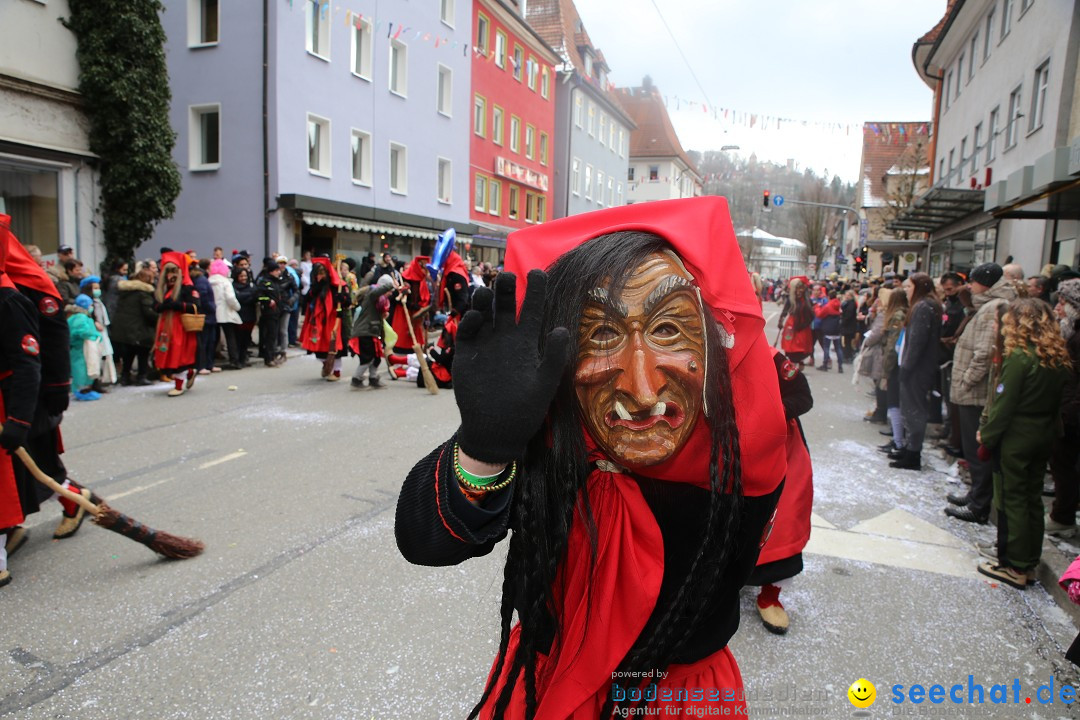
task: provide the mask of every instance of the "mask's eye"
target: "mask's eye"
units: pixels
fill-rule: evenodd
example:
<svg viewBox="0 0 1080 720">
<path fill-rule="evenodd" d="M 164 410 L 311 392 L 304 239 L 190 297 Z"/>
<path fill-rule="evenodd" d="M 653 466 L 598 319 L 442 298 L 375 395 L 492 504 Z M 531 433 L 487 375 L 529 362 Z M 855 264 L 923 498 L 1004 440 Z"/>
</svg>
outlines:
<svg viewBox="0 0 1080 720">
<path fill-rule="evenodd" d="M 591 341 L 603 344 L 613 342 L 617 337 L 617 333 L 614 328 L 608 325 L 602 325 L 594 330 L 590 336 Z"/>
<path fill-rule="evenodd" d="M 674 323 L 668 322 L 664 322 L 653 329 L 652 333 L 654 337 L 665 339 L 670 339 L 676 337 L 680 334 L 680 330 Z"/>
</svg>

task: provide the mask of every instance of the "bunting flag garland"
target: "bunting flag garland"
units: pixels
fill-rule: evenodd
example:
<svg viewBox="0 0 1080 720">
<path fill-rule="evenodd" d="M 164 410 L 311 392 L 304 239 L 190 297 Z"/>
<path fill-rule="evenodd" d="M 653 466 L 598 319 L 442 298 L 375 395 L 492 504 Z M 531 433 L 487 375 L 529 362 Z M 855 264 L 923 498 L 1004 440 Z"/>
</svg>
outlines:
<svg viewBox="0 0 1080 720">
<path fill-rule="evenodd" d="M 352 10 L 339 3 L 333 3 L 329 0 L 303 0 L 299 4 L 305 11 L 308 6 L 318 7 L 320 21 L 326 21 L 335 13 L 343 16 L 345 26 L 360 28 L 366 23 L 374 32 L 381 32 L 383 25 L 386 25 L 386 39 L 405 39 L 430 43 L 436 48 L 455 50 L 460 46 L 463 56 L 467 56 L 471 43 L 450 38 L 438 33 L 415 28 L 396 21 L 389 21 Z M 291 10 L 295 9 L 294 0 L 285 0 Z"/>
</svg>

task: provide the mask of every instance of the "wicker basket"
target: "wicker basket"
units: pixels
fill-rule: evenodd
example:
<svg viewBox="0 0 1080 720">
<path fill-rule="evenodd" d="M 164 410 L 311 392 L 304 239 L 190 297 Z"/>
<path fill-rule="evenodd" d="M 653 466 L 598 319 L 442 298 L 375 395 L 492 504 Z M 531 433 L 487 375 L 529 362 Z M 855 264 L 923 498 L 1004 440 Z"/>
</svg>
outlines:
<svg viewBox="0 0 1080 720">
<path fill-rule="evenodd" d="M 205 323 L 205 315 L 197 312 L 194 314 L 185 313 L 181 314 L 181 320 L 184 330 L 188 332 L 200 332 L 204 329 Z"/>
</svg>

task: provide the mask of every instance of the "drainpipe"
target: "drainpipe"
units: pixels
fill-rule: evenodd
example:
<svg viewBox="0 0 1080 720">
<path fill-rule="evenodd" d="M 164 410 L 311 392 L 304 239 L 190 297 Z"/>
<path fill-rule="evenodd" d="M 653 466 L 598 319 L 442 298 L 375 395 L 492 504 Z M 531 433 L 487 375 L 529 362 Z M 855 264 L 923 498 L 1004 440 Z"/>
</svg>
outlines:
<svg viewBox="0 0 1080 720">
<path fill-rule="evenodd" d="M 262 131 L 264 212 L 263 216 L 264 234 L 264 257 L 270 256 L 270 198 L 268 128 L 268 55 L 269 13 L 268 0 L 263 0 L 262 15 L 263 22 L 262 35 Z"/>
</svg>

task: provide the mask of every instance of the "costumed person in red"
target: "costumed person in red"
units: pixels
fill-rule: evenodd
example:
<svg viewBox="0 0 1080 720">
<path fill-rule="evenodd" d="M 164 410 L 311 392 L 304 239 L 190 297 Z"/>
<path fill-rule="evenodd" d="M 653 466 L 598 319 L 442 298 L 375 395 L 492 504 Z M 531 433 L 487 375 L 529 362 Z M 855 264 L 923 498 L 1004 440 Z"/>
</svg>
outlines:
<svg viewBox="0 0 1080 720">
<path fill-rule="evenodd" d="M 779 598 L 782 582 L 802 572 L 803 568 L 802 551 L 810 538 L 813 489 L 811 460 L 799 417 L 812 409 L 813 400 L 809 384 L 798 365 L 774 349 L 773 355 L 787 427 L 786 449 L 787 457 L 787 474 L 770 534 L 761 550 L 756 567 L 746 584 L 761 587 L 756 604 L 764 626 L 776 635 L 786 633 L 789 626 L 789 617 Z"/>
<path fill-rule="evenodd" d="M 808 357 L 812 360 L 814 345 L 814 337 L 812 327 L 815 316 L 814 309 L 810 303 L 808 294 L 809 280 L 803 275 L 790 279 L 788 298 L 779 318 L 778 325 L 782 331 L 781 348 L 788 358 L 802 367 Z"/>
<path fill-rule="evenodd" d="M 68 325 L 62 311 L 62 300 L 51 278 L 10 231 L 10 217 L 0 214 L 0 245 L 7 254 L 4 275 L 34 306 L 39 346 L 40 380 L 30 431 L 23 446 L 42 471 L 66 488 L 90 498 L 94 496 L 91 491 L 70 479 L 61 457 L 63 447 L 60 426 L 70 400 L 71 378 Z M 53 534 L 53 539 L 65 539 L 76 535 L 85 517 L 85 510 L 74 502 L 58 496 L 34 478 L 21 462 L 14 462 L 14 469 L 23 515 L 28 516 L 39 511 L 42 504 L 53 497 L 57 498 L 63 509 L 62 517 Z M 9 556 L 22 546 L 29 534 L 23 527 L 16 527 L 8 531 L 5 543 Z"/>
<path fill-rule="evenodd" d="M 453 386 L 452 373 L 452 365 L 455 348 L 455 340 L 459 322 L 456 314 L 452 314 L 446 321 L 437 341 L 426 353 L 425 357 L 437 387 L 450 390 Z M 405 357 L 406 365 L 396 365 L 390 370 L 396 377 L 400 377 L 416 382 L 418 388 L 426 387 L 418 359 L 414 353 Z"/>
<path fill-rule="evenodd" d="M 462 422 L 455 435 L 412 468 L 399 496 L 395 530 L 399 549 L 411 563 L 448 566 L 487 553 L 513 529 L 505 564 L 499 649 L 472 719 L 594 720 L 648 707 L 655 714 L 745 714 L 741 675 L 727 644 L 738 625 L 739 591 L 752 570 L 786 473 L 785 421 L 760 308 L 748 278 L 724 198 L 711 197 L 640 204 L 578 215 L 516 232 L 509 237 L 506 267 L 491 290 L 478 288 L 458 329 L 453 384 Z"/>
<path fill-rule="evenodd" d="M 401 273 L 406 289 L 391 300 L 391 326 L 398 338 L 387 359 L 389 372 L 393 380 L 405 376 L 404 368 L 410 364 L 408 356 L 413 353 L 414 340 L 422 349 L 426 344 L 426 331 L 424 325 L 424 314 L 432 308 L 431 291 L 428 284 L 430 276 L 426 266 L 430 259 L 426 256 L 416 256 Z M 412 318 L 412 327 L 411 332 L 408 318 Z"/>
<path fill-rule="evenodd" d="M 345 299 L 349 291 L 328 257 L 318 256 L 312 258 L 311 286 L 307 296 L 303 325 L 300 337 L 302 347 L 323 361 L 321 377 L 329 381 L 340 381 L 342 362 L 340 354 L 344 347 L 342 337 L 342 319 L 343 307 L 349 306 Z"/>
<path fill-rule="evenodd" d="M 470 274 L 463 260 L 456 250 L 452 250 L 447 256 L 441 273 L 438 305 L 445 307 L 448 313 L 455 314 L 459 318 L 463 316 L 469 305 L 470 283 Z"/>
<path fill-rule="evenodd" d="M 190 257 L 183 253 L 172 251 L 162 254 L 161 269 L 155 294 L 155 310 L 160 314 L 155 335 L 154 358 L 155 365 L 162 374 L 173 377 L 174 387 L 168 393 L 169 398 L 179 396 L 194 385 L 198 332 L 186 331 L 182 318 L 183 314 L 194 314 L 198 312 L 199 294 L 195 289 L 188 271 Z"/>
</svg>

